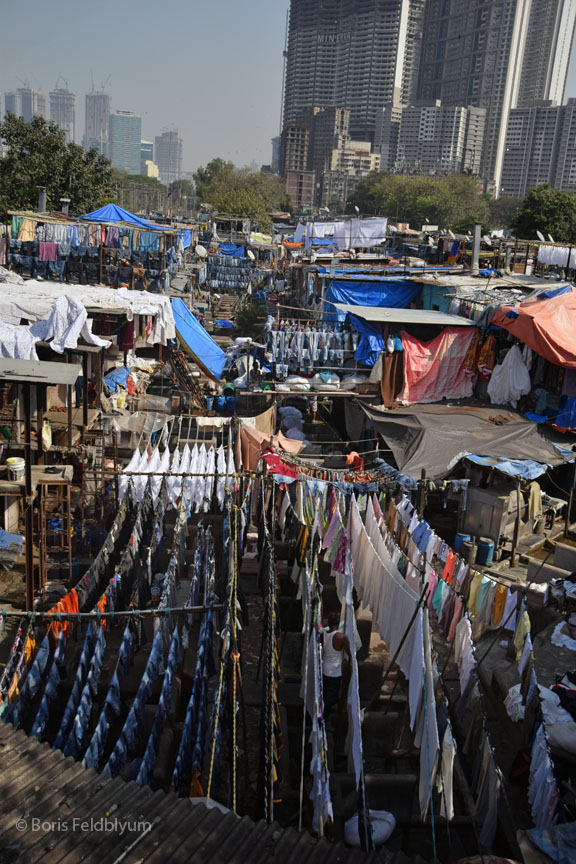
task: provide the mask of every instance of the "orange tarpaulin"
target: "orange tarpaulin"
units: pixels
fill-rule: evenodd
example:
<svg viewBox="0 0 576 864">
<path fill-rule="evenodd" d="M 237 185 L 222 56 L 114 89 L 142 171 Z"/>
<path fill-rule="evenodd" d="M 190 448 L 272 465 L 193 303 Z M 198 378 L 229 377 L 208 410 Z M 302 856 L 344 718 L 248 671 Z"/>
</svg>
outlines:
<svg viewBox="0 0 576 864">
<path fill-rule="evenodd" d="M 576 342 L 574 338 L 576 331 L 576 290 L 573 286 L 570 292 L 548 299 L 536 299 L 523 302 L 516 307 L 504 306 L 497 310 L 491 323 L 505 329 L 527 345 L 534 351 L 555 365 L 576 370 Z"/>
</svg>

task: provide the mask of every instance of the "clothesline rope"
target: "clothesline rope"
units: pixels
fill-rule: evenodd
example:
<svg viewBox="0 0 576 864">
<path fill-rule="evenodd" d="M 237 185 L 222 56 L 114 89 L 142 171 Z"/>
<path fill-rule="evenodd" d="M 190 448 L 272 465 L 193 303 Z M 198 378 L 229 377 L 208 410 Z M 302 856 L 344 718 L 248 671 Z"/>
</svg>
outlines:
<svg viewBox="0 0 576 864">
<path fill-rule="evenodd" d="M 137 619 L 141 617 L 166 617 L 173 614 L 189 614 L 203 611 L 224 609 L 222 604 L 215 605 L 191 606 L 183 607 L 147 610 L 127 610 L 112 612 L 81 612 L 75 613 L 71 612 L 61 613 L 41 612 L 35 611 L 23 612 L 4 610 L 0 610 L 0 619 L 12 618 L 27 619 L 33 623 L 37 620 L 41 621 L 46 620 L 56 621 L 95 620 L 105 619 L 130 618 Z"/>
</svg>

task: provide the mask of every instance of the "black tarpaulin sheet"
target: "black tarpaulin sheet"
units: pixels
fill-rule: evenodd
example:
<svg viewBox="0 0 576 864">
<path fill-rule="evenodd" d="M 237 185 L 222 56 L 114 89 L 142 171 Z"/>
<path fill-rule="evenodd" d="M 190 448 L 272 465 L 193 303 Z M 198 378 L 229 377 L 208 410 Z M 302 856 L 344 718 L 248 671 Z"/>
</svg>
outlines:
<svg viewBox="0 0 576 864">
<path fill-rule="evenodd" d="M 567 460 L 554 445 L 554 441 L 568 446 L 572 442 L 552 430 L 544 430 L 518 413 L 498 408 L 436 405 L 420 405 L 415 410 L 387 410 L 382 407 L 362 405 L 366 415 L 390 447 L 400 471 L 409 476 L 420 477 L 422 469 L 426 471 L 427 478 L 432 480 L 445 478 L 461 459 L 470 454 L 518 460 L 531 460 L 552 466 L 563 465 Z"/>
</svg>

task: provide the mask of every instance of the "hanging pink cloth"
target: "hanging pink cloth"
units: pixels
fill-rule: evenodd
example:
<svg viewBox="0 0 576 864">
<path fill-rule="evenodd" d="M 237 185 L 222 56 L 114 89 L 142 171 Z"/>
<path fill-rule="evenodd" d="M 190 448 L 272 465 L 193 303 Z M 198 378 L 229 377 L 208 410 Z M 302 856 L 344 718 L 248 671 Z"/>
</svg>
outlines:
<svg viewBox="0 0 576 864">
<path fill-rule="evenodd" d="M 406 403 L 423 403 L 440 401 L 444 398 L 466 398 L 472 396 L 474 380 L 466 374 L 465 363 L 467 352 L 475 333 L 474 327 L 451 327 L 445 329 L 440 335 L 430 342 L 424 343 L 405 332 L 401 333 L 404 350 L 404 387 L 398 399 Z"/>
</svg>

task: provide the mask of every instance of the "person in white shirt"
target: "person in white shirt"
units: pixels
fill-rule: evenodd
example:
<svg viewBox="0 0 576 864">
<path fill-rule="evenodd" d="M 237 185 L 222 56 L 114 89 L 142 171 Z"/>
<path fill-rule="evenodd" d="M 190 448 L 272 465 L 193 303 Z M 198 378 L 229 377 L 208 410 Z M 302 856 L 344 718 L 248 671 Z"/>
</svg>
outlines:
<svg viewBox="0 0 576 864">
<path fill-rule="evenodd" d="M 324 719 L 327 720 L 333 707 L 338 704 L 342 677 L 342 669 L 343 651 L 350 657 L 350 647 L 348 638 L 338 630 L 340 616 L 336 613 L 331 613 L 327 620 L 327 627 L 322 634 L 323 652 L 323 687 Z"/>
</svg>

